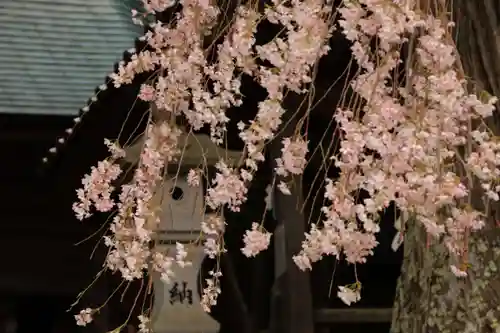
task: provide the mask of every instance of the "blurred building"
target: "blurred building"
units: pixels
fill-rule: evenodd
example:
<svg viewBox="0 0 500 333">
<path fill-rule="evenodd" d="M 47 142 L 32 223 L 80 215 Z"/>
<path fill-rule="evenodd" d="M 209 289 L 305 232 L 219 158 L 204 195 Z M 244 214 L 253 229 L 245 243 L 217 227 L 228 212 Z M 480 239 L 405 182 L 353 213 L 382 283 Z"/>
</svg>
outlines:
<svg viewBox="0 0 500 333">
<path fill-rule="evenodd" d="M 85 1 L 71 0 L 4 0 L 0 6 L 0 78 L 0 113 L 47 115 L 74 115 L 91 94 L 95 86 L 102 84 L 103 74 L 112 71 L 112 66 L 121 56 L 122 51 L 133 46 L 133 41 L 140 31 L 132 23 L 130 17 L 130 8 L 134 5 L 133 1 L 107 0 L 89 0 Z"/>
<path fill-rule="evenodd" d="M 45 327 L 70 325 L 71 315 L 64 314 L 83 285 L 87 284 L 98 266 L 89 262 L 90 244 L 80 247 L 73 246 L 89 231 L 70 216 L 72 189 L 78 180 L 70 170 L 81 173 L 99 156 L 99 151 L 80 153 L 80 160 L 70 156 L 60 164 L 64 169 L 57 169 L 60 157 L 48 151 L 57 146 L 60 151 L 67 139 L 72 140 L 66 130 L 74 125 L 73 118 L 93 108 L 103 110 L 129 109 L 133 101 L 127 100 L 109 107 L 105 94 L 95 94 L 107 88 L 106 76 L 117 62 L 123 59 L 123 51 L 133 47 L 140 30 L 132 24 L 129 12 L 135 1 L 105 0 L 5 0 L 0 3 L 0 141 L 2 161 L 0 168 L 0 208 L 2 212 L 0 220 L 0 259 L 2 263 L 0 274 L 0 331 L 4 329 L 13 331 L 13 319 L 25 318 L 18 325 L 18 332 L 29 331 L 29 325 L 37 325 L 36 332 L 44 332 Z M 55 314 L 57 324 L 47 322 Z M 93 142 L 92 135 L 87 135 L 88 142 Z M 82 165 L 73 169 L 71 163 Z"/>
</svg>

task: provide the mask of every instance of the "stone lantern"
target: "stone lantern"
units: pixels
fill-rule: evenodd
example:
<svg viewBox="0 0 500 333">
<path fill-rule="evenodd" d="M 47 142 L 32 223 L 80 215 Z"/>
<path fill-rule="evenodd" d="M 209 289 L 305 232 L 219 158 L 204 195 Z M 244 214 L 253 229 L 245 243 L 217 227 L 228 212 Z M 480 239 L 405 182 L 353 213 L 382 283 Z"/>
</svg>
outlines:
<svg viewBox="0 0 500 333">
<path fill-rule="evenodd" d="M 187 186 L 186 174 L 189 169 L 204 165 L 210 168 L 223 157 L 225 161 L 238 162 L 242 155 L 239 151 L 228 151 L 215 145 L 206 134 L 184 134 L 180 140 L 180 146 L 183 151 L 179 165 L 171 165 L 162 191 L 161 216 L 158 247 L 164 252 L 174 252 L 176 242 L 185 243 L 189 253 L 189 259 L 194 264 L 189 267 L 174 269 L 175 277 L 171 284 L 166 284 L 160 280 L 158 276 L 153 276 L 155 298 L 153 307 L 152 318 L 155 332 L 162 333 L 217 333 L 219 324 L 203 311 L 198 294 L 198 272 L 204 255 L 202 246 L 193 244 L 200 236 L 200 226 L 205 210 L 203 185 L 196 187 Z M 126 162 L 136 163 L 144 140 L 140 139 L 127 149 Z"/>
</svg>

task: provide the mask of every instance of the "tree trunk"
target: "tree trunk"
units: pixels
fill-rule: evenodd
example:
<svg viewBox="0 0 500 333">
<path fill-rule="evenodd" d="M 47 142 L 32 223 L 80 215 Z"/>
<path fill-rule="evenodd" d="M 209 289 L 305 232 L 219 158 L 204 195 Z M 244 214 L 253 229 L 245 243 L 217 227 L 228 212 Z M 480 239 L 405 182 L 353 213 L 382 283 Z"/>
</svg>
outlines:
<svg viewBox="0 0 500 333">
<path fill-rule="evenodd" d="M 500 332 L 500 324 L 496 321 L 500 319 L 500 276 L 498 271 L 500 264 L 500 234 L 498 229 L 486 229 L 472 238 L 470 244 L 470 261 L 471 267 L 467 270 L 468 278 L 457 278 L 451 273 L 448 252 L 441 243 L 426 245 L 426 235 L 424 230 L 418 225 L 411 223 L 405 233 L 405 240 L 404 249 L 405 253 L 402 271 L 397 288 L 391 333 L 479 333 Z"/>
<path fill-rule="evenodd" d="M 469 256 L 470 266 L 467 278 L 456 278 L 450 271 L 449 255 L 443 245 L 438 243 L 428 244 L 425 232 L 420 226 L 410 222 L 405 232 L 404 259 L 395 299 L 391 333 L 500 333 L 500 229 L 497 224 L 499 209 L 495 207 L 484 230 L 473 235 L 470 241 Z M 498 0 L 455 0 L 454 4 L 457 26 L 457 37 L 459 50 L 465 70 L 478 88 L 500 97 L 500 5 Z M 500 118 L 497 111 L 494 118 L 489 121 L 498 135 L 500 129 Z"/>
</svg>

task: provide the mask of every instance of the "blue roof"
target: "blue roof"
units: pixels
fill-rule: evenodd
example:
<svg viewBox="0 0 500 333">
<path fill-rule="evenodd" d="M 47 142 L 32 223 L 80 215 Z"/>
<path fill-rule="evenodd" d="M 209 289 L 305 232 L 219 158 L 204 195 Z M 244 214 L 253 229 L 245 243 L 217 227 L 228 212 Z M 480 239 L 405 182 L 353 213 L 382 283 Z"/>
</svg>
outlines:
<svg viewBox="0 0 500 333">
<path fill-rule="evenodd" d="M 12 0 L 2 2 L 0 9 L 0 113 L 61 114 L 76 114 L 93 92 L 95 87 L 103 83 L 103 77 L 112 71 L 115 62 L 120 60 L 124 50 L 133 47 L 135 39 L 141 31 L 132 24 L 130 17 L 130 1 L 115 0 Z"/>
</svg>

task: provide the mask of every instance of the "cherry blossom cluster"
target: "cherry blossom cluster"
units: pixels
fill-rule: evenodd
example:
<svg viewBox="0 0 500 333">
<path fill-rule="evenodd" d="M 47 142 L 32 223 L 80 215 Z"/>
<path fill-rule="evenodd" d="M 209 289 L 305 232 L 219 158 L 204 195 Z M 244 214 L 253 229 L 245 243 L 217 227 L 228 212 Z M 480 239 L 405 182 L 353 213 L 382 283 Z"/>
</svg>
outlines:
<svg viewBox="0 0 500 333">
<path fill-rule="evenodd" d="M 266 250 L 269 246 L 271 238 L 271 233 L 261 230 L 263 228 L 257 223 L 252 223 L 252 229 L 247 231 L 246 232 L 243 239 L 245 245 L 242 249 L 243 254 L 248 257 L 254 257 L 262 251 Z"/>
<path fill-rule="evenodd" d="M 73 205 L 73 209 L 78 219 L 82 220 L 91 216 L 91 208 L 94 207 L 97 211 L 106 212 L 112 209 L 115 203 L 111 198 L 111 195 L 114 188 L 111 184 L 119 177 L 122 171 L 118 165 L 108 160 L 105 160 L 98 163 L 97 167 L 93 167 L 91 173 L 85 176 L 82 181 L 83 188 L 77 190 L 77 196 L 79 201 Z"/>
<path fill-rule="evenodd" d="M 308 152 L 307 142 L 299 137 L 293 141 L 289 138 L 285 138 L 282 140 L 283 148 L 281 149 L 282 157 L 276 159 L 276 163 L 277 165 L 275 170 L 277 175 L 287 177 L 291 174 L 294 175 L 298 175 L 302 174 L 307 164 L 306 155 Z M 289 196 L 291 193 L 288 186 L 284 181 L 280 181 L 277 186 L 282 193 Z"/>
<path fill-rule="evenodd" d="M 288 1 L 272 0 L 272 6 L 267 7 L 265 11 L 265 18 L 272 23 L 284 25 L 286 33 L 286 38 L 277 37 L 265 45 L 255 47 L 255 56 L 270 63 L 272 67 L 260 65 L 254 70 L 253 74 L 256 79 L 267 91 L 268 95 L 267 99 L 259 103 L 257 115 L 248 127 L 243 124 L 239 124 L 241 139 L 245 142 L 245 146 L 248 153 L 246 165 L 252 169 L 257 169 L 257 162 L 265 160 L 261 150 L 266 142 L 274 137 L 276 131 L 282 122 L 281 117 L 287 111 L 282 107 L 285 89 L 300 93 L 306 92 L 304 85 L 312 81 L 311 75 L 311 68 L 319 59 L 329 51 L 328 39 L 332 30 L 331 19 L 332 7 L 321 1 L 314 0 L 300 1 L 296 0 Z M 283 182 L 280 187 L 285 192 L 290 192 Z M 299 138 L 298 145 L 302 143 Z"/>
</svg>

